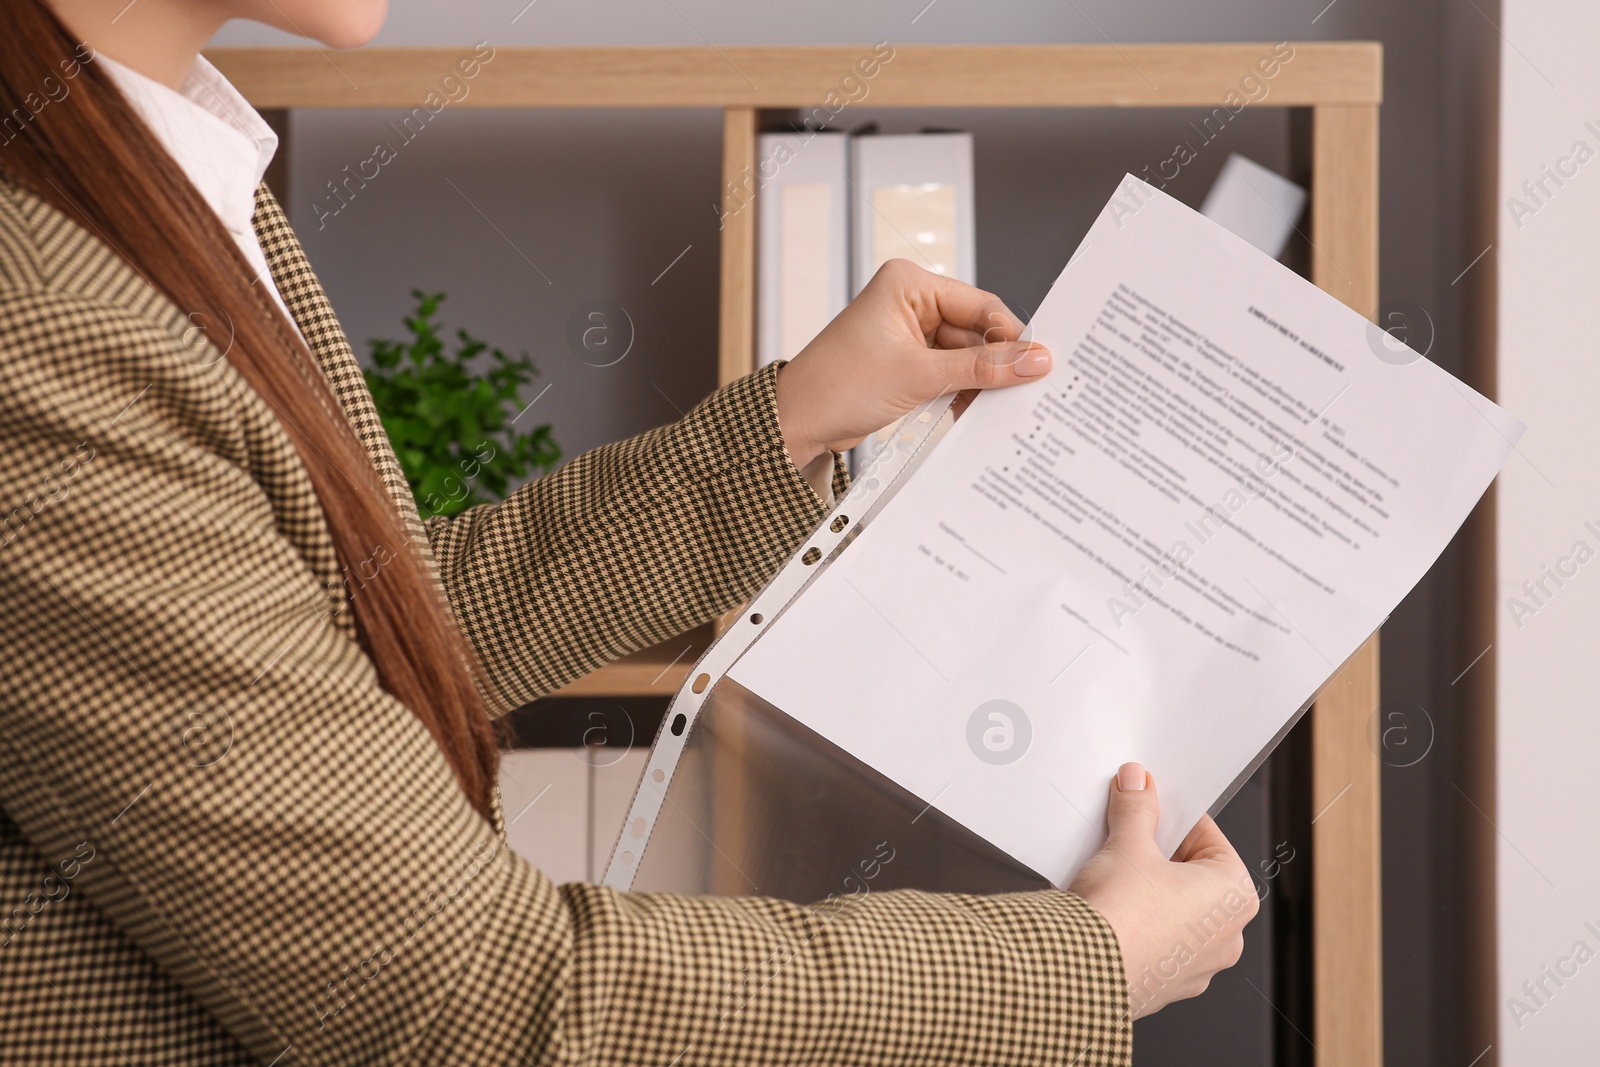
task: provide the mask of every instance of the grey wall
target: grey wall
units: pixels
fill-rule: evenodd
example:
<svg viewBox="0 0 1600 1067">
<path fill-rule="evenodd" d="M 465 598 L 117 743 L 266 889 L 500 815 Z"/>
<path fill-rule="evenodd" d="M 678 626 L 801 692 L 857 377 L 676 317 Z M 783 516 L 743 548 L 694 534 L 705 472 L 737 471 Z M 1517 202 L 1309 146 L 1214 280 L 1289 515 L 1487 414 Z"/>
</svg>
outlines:
<svg viewBox="0 0 1600 1067">
<path fill-rule="evenodd" d="M 524 394 L 529 401 L 550 385 L 519 426 L 550 422 L 567 456 L 676 418 L 716 385 L 718 229 L 711 206 L 720 182 L 720 115 L 713 112 L 504 112 L 445 109 L 409 144 L 395 133 L 385 112 L 301 112 L 291 115 L 290 215 L 354 344 L 375 336 L 397 336 L 413 287 L 447 292 L 440 318 L 510 350 L 527 349 L 542 373 Z M 626 345 L 627 321 L 632 322 L 632 349 L 614 366 L 567 342 L 567 325 L 581 304 L 603 298 L 624 309 L 616 343 Z M 347 165 L 369 157 L 376 139 L 394 145 L 397 154 L 333 216 L 319 217 L 316 202 L 336 204 L 325 187 Z"/>
<path fill-rule="evenodd" d="M 711 113 L 486 113 L 447 109 L 319 232 L 312 200 L 344 167 L 368 156 L 375 139 L 395 140 L 386 112 L 297 113 L 292 127 L 291 214 L 353 339 L 395 334 L 412 286 L 447 290 L 446 317 L 503 346 L 531 350 L 551 387 L 533 410 L 571 454 L 674 417 L 714 385 L 718 119 Z M 1480 93 L 1497 6 L 1428 0 L 1205 1 L 1187 4 L 1092 0 L 975 3 L 970 0 L 753 4 L 722 0 L 535 0 L 461 0 L 447 5 L 396 0 L 379 45 L 686 44 L 1068 42 L 1377 39 L 1386 45 L 1386 100 L 1382 117 L 1382 295 L 1425 308 L 1437 333 L 1430 356 L 1460 374 L 1465 336 L 1462 290 L 1449 284 L 1477 252 L 1465 227 L 1475 195 L 1470 143 L 1492 115 L 1491 95 Z M 1391 1063 L 1459 1067 L 1482 1051 L 1458 1027 L 1467 1001 L 1463 878 L 1475 817 L 1454 790 L 1470 756 L 1462 699 L 1478 679 L 1450 683 L 1469 658 L 1459 634 L 1461 560 L 1451 553 L 1384 628 L 1384 708 L 1405 714 L 1416 747 L 1384 753 L 1387 1052 Z M 979 280 L 1026 314 L 1036 305 L 1121 172 L 1165 158 L 1187 131 L 1187 112 L 890 114 L 863 109 L 846 124 L 877 117 L 894 129 L 929 123 L 969 127 L 978 133 Z M 1275 167 L 1288 157 L 1283 113 L 1250 108 L 1173 186 L 1174 195 L 1196 204 L 1228 150 L 1239 150 Z M 626 308 L 637 334 L 627 359 L 599 369 L 574 357 L 563 337 L 577 305 L 600 296 Z M 218 44 L 290 43 L 272 32 L 237 25 L 223 32 Z M 1407 765 L 1431 736 L 1427 757 Z"/>
</svg>

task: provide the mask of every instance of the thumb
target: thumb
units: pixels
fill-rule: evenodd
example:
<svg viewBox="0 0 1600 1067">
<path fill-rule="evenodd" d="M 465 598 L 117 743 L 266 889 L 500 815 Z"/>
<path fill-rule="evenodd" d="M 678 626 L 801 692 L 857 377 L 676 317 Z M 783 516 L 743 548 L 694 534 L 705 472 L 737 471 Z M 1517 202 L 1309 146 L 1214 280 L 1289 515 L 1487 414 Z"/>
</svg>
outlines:
<svg viewBox="0 0 1600 1067">
<path fill-rule="evenodd" d="M 935 350 L 926 354 L 918 361 L 926 366 L 924 372 L 935 395 L 952 390 L 998 388 L 1035 380 L 1050 370 L 1052 360 L 1049 350 L 1040 344 L 1022 340 L 980 344 L 966 348 Z"/>
<path fill-rule="evenodd" d="M 1108 806 L 1108 836 L 1111 841 L 1124 848 L 1132 846 L 1154 849 L 1154 839 L 1159 817 L 1159 805 L 1153 779 L 1139 763 L 1125 763 L 1111 782 Z"/>
</svg>

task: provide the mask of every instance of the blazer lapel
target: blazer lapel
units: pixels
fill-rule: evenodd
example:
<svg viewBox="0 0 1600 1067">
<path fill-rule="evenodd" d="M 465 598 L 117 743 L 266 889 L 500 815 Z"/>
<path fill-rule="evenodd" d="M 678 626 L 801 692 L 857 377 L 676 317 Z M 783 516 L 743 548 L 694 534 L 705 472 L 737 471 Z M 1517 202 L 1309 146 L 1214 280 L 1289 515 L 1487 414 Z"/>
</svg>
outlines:
<svg viewBox="0 0 1600 1067">
<path fill-rule="evenodd" d="M 257 187 L 253 226 L 267 259 L 276 286 L 323 373 L 331 385 L 342 410 L 377 467 L 384 484 L 395 503 L 405 527 L 436 583 L 440 583 L 440 572 L 414 498 L 376 410 L 361 369 L 343 331 L 283 211 L 264 182 Z M 498 782 L 492 792 L 490 823 L 500 842 L 506 840 L 506 822 Z M 487 707 L 496 707 L 498 699 L 476 670 L 474 675 Z"/>
<path fill-rule="evenodd" d="M 253 225 L 268 262 L 275 284 L 362 445 L 373 459 L 382 481 L 398 508 L 407 532 L 416 540 L 436 578 L 437 570 L 413 495 L 379 417 L 361 369 L 321 285 L 317 279 L 282 209 L 264 182 L 257 187 Z"/>
</svg>

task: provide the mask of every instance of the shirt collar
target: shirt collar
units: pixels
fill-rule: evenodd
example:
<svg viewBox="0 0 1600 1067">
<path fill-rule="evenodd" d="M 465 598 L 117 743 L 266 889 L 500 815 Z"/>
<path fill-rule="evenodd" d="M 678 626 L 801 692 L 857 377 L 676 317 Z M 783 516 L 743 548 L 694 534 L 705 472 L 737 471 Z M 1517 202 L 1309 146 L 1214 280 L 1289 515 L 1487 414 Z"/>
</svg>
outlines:
<svg viewBox="0 0 1600 1067">
<path fill-rule="evenodd" d="M 235 236 L 252 233 L 255 193 L 278 147 L 277 135 L 226 78 L 204 56 L 197 56 L 179 91 L 141 74 L 101 53 L 96 58 L 226 227 Z"/>
</svg>

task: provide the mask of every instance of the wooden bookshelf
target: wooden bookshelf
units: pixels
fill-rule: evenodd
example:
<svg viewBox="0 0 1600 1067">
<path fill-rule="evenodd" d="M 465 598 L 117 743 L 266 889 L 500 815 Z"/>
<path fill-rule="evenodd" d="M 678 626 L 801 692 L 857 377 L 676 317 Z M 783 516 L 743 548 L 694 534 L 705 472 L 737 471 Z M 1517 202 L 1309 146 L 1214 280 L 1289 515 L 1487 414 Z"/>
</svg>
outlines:
<svg viewBox="0 0 1600 1067">
<path fill-rule="evenodd" d="M 1313 851 L 1315 1020 L 1310 1038 L 1322 1062 L 1368 1066 L 1382 1063 L 1379 763 L 1367 736 L 1378 707 L 1378 654 L 1376 638 L 1345 664 L 1313 711 Z M 746 190 L 745 176 L 756 171 L 757 132 L 782 112 L 819 107 L 873 48 L 865 45 L 777 48 L 500 48 L 472 82 L 470 94 L 450 107 L 543 108 L 721 108 L 723 189 Z M 1274 45 L 1232 43 L 1195 45 L 898 46 L 857 103 L 873 107 L 1218 107 Z M 1370 319 L 1377 304 L 1377 116 L 1382 94 L 1382 47 L 1370 42 L 1294 43 L 1294 59 L 1278 68 L 1268 95 L 1249 106 L 1300 109 L 1310 127 L 1310 274 L 1314 282 Z M 288 108 L 415 108 L 470 48 L 423 48 L 327 54 L 313 49 L 218 49 L 206 54 L 269 120 Z M 733 380 L 755 369 L 755 211 L 731 213 L 722 233 L 718 363 L 719 382 Z M 705 631 L 624 658 L 570 685 L 561 695 L 670 695 L 682 682 L 710 634 Z"/>
</svg>

